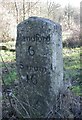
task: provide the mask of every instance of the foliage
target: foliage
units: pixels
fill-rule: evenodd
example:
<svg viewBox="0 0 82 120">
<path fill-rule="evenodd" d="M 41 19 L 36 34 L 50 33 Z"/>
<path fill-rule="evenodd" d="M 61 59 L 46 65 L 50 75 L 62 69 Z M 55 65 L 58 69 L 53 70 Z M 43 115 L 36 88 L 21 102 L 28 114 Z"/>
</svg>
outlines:
<svg viewBox="0 0 82 120">
<path fill-rule="evenodd" d="M 78 47 L 80 47 L 80 40 L 79 39 L 75 39 L 72 37 L 70 38 L 69 38 L 64 41 L 63 42 L 63 47 L 73 48 Z"/>
<path fill-rule="evenodd" d="M 72 36 L 71 34 L 70 37 L 66 38 L 63 42 L 63 47 L 73 48 L 80 47 L 80 44 L 81 42 L 79 38 L 80 32 L 79 30 L 73 30 Z"/>
</svg>

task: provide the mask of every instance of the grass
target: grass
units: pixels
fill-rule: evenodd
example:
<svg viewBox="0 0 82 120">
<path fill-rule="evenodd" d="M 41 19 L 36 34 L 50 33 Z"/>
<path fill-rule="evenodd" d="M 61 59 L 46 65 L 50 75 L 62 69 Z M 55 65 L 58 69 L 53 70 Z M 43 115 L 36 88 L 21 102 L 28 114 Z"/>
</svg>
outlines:
<svg viewBox="0 0 82 120">
<path fill-rule="evenodd" d="M 15 55 L 15 52 L 5 51 L 4 50 L 1 50 L 1 55 L 4 61 L 4 63 L 3 62 L 0 56 L 0 62 L 1 64 L 0 64 L 0 68 L 2 68 L 2 78 L 4 81 L 6 85 L 10 85 L 12 82 L 14 82 L 16 79 L 19 79 L 17 78 L 16 65 L 15 64 L 16 61 L 15 61 L 16 58 L 15 58 L 16 55 Z M 4 63 L 6 64 L 4 65 Z M 6 67 L 5 67 L 6 66 Z"/>
<path fill-rule="evenodd" d="M 15 62 L 15 55 L 16 57 L 15 52 L 13 52 L 1 50 L 1 52 L 0 52 L 5 63 L 6 61 L 6 63 L 9 62 Z M 0 62 L 2 62 L 1 56 L 0 58 Z M 3 65 L 3 64 L 2 63 L 2 65 Z"/>
<path fill-rule="evenodd" d="M 17 78 L 17 74 L 15 70 L 13 71 L 10 72 L 10 73 L 3 76 L 4 81 L 6 84 L 7 85 L 11 85 L 11 83 L 15 81 Z"/>
<path fill-rule="evenodd" d="M 73 86 L 69 89 L 72 90 L 77 96 L 79 96 L 77 95 L 82 96 L 81 89 L 79 85 L 77 86 Z"/>
<path fill-rule="evenodd" d="M 70 80 L 73 84 L 71 85 L 73 86 L 69 88 L 77 95 L 82 95 L 81 92 L 82 94 L 82 82 L 81 81 L 82 77 L 80 73 L 80 69 L 81 65 L 80 60 L 80 55 L 81 53 L 80 48 L 72 48 L 74 49 L 70 48 L 72 49 L 64 48 L 63 50 L 63 54 L 64 68 L 64 80 Z"/>
<path fill-rule="evenodd" d="M 81 82 L 82 76 L 80 74 L 80 51 L 81 53 L 80 48 L 72 48 L 74 49 L 70 48 L 72 49 L 66 48 L 63 49 L 63 53 L 64 69 L 64 80 L 70 80 L 74 83 L 75 83 L 70 89 L 75 93 L 78 95 L 81 95 L 82 88 L 81 84 L 78 84 Z M 9 70 L 9 74 L 7 71 L 3 73 L 3 78 L 5 82 L 7 85 L 12 83 L 14 80 L 18 79 L 17 76 L 16 68 L 15 64 L 13 64 L 15 65 L 11 64 L 16 62 L 15 53 L 16 52 L 13 52 L 1 50 L 1 54 L 6 65 Z M 1 57 L 0 59 L 0 63 L 1 63 L 3 64 L 0 64 L 0 68 L 2 66 L 4 72 L 5 70 L 6 69 L 4 65 L 1 60 Z"/>
<path fill-rule="evenodd" d="M 76 69 L 80 69 L 80 48 L 69 49 L 65 48 L 66 49 L 63 49 L 64 63 L 64 68 L 73 70 Z"/>
<path fill-rule="evenodd" d="M 79 72 L 80 66 L 80 48 L 76 48 L 72 49 L 65 48 L 64 50 L 63 48 L 63 57 L 64 65 L 64 69 L 68 70 L 68 71 L 72 70 L 71 71 L 74 75 L 74 73 L 77 74 L 74 72 L 78 70 Z"/>
</svg>

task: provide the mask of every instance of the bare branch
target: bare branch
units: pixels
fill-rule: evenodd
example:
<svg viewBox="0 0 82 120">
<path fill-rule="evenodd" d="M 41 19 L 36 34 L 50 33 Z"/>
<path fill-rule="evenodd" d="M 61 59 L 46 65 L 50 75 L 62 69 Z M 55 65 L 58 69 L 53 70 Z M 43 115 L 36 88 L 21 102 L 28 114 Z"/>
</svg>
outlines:
<svg viewBox="0 0 82 120">
<path fill-rule="evenodd" d="M 23 0 L 23 20 L 25 20 L 25 0 Z"/>
<path fill-rule="evenodd" d="M 17 18 L 16 16 L 17 20 L 16 18 L 17 23 L 17 25 L 19 20 L 18 19 L 18 10 L 17 3 L 14 1 L 16 12 L 16 14 Z"/>
<path fill-rule="evenodd" d="M 26 11 L 26 12 L 30 12 L 28 11 L 33 8 L 39 1 L 39 0 L 38 1 L 34 3 L 31 7 L 32 8 L 29 7 Z"/>
</svg>

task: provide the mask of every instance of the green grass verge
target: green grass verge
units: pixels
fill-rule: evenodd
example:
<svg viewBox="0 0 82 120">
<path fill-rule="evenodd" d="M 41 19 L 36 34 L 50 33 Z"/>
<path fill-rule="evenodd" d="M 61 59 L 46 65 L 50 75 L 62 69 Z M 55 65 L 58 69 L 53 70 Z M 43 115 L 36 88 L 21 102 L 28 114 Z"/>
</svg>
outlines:
<svg viewBox="0 0 82 120">
<path fill-rule="evenodd" d="M 80 56 L 81 52 L 80 48 L 72 48 L 74 49 L 70 48 L 72 49 L 64 48 L 63 50 L 63 54 L 64 68 L 64 80 L 72 80 L 73 83 L 77 83 L 70 88 L 76 95 L 82 95 L 81 92 L 82 94 L 82 82 L 81 81 L 82 77 L 80 73 L 81 64 L 80 60 Z"/>
</svg>

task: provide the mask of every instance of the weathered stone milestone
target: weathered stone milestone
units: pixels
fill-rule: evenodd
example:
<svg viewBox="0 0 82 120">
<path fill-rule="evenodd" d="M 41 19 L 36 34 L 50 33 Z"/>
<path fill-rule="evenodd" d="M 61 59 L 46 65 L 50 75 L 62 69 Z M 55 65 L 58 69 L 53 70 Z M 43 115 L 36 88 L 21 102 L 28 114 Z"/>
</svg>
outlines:
<svg viewBox="0 0 82 120">
<path fill-rule="evenodd" d="M 45 118 L 53 106 L 54 100 L 55 95 L 57 95 L 59 90 L 62 88 L 63 84 L 63 69 L 62 50 L 61 30 L 61 26 L 59 24 L 55 23 L 52 21 L 47 19 L 35 17 L 30 17 L 30 18 L 20 23 L 17 28 L 17 32 L 16 51 L 16 59 L 17 69 L 19 77 L 20 84 L 21 88 L 21 92 L 20 90 L 19 93 L 21 97 L 20 99 L 23 105 L 24 105 L 28 112 L 31 118 Z M 29 100 L 29 105 L 27 106 L 24 104 L 23 103 L 28 103 Z M 22 96 L 21 94 L 22 92 Z"/>
</svg>

